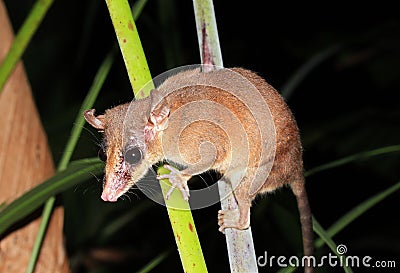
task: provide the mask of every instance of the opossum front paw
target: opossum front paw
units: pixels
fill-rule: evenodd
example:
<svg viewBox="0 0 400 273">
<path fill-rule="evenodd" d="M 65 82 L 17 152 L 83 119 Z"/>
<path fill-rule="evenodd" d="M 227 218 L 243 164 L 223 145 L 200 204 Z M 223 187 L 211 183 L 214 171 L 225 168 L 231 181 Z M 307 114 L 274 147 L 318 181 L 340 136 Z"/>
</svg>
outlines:
<svg viewBox="0 0 400 273">
<path fill-rule="evenodd" d="M 241 217 L 240 213 L 238 209 L 234 209 L 236 210 L 219 210 L 218 213 L 218 225 L 220 226 L 219 231 L 223 233 L 226 228 L 235 228 L 241 230 L 243 230 L 249 228 L 250 224 L 249 218 L 247 217 Z"/>
<path fill-rule="evenodd" d="M 165 164 L 163 167 L 171 171 L 170 172 L 169 174 L 162 174 L 157 176 L 157 179 L 169 179 L 170 183 L 171 183 L 171 187 L 167 193 L 165 197 L 168 200 L 170 197 L 175 188 L 179 189 L 182 194 L 184 200 L 188 201 L 190 196 L 189 189 L 187 184 L 187 180 L 188 180 L 180 171 L 174 168 L 169 165 Z"/>
</svg>

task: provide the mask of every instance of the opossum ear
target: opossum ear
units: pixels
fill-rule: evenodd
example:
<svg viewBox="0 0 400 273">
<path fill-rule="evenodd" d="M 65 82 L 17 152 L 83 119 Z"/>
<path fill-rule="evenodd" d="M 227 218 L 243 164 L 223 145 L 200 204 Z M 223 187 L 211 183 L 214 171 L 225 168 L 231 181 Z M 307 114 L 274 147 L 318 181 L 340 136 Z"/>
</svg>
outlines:
<svg viewBox="0 0 400 273">
<path fill-rule="evenodd" d="M 95 109 L 92 109 L 84 111 L 84 117 L 87 122 L 96 129 L 103 131 L 105 127 L 105 120 L 104 122 L 105 117 L 104 115 L 100 115 L 96 117 L 94 114 L 95 113 Z"/>
<path fill-rule="evenodd" d="M 149 119 L 145 127 L 145 139 L 150 141 L 154 140 L 156 133 L 165 130 L 168 126 L 168 120 L 170 112 L 169 108 L 167 107 L 162 107 L 159 111 L 155 112 L 156 111 L 151 111 Z"/>
</svg>

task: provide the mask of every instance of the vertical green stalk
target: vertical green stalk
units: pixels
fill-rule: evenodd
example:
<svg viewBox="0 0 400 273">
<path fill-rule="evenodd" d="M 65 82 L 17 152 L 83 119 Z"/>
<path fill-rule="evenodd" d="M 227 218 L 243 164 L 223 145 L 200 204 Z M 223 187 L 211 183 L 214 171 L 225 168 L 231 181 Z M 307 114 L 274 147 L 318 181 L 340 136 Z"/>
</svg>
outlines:
<svg viewBox="0 0 400 273">
<path fill-rule="evenodd" d="M 110 70 L 115 58 L 115 50 L 111 50 L 103 61 L 96 74 L 91 87 L 81 106 L 79 110 L 73 126 L 69 140 L 64 150 L 63 155 L 58 165 L 57 171 L 61 171 L 65 169 L 69 163 L 73 152 L 79 139 L 85 123 L 83 116 L 83 112 L 88 109 L 92 108 L 97 97 Z"/>
<path fill-rule="evenodd" d="M 53 0 L 38 0 L 34 5 L 17 34 L 10 48 L 8 53 L 1 64 L 0 69 L 0 95 L 7 80 L 11 74 L 33 36 L 36 32 L 48 10 L 54 2 Z M 33 272 L 36 263 L 42 240 L 37 238 L 33 247 L 31 258 L 28 267 L 27 272 Z M 55 201 L 54 197 L 47 202 L 43 212 L 44 216 L 49 218 Z M 39 228 L 39 232 L 44 234 L 47 227 L 46 221 L 42 221 Z"/>
<path fill-rule="evenodd" d="M 136 98 L 141 98 L 146 97 L 154 86 L 151 84 L 152 80 L 144 53 L 136 27 L 129 8 L 127 0 L 106 0 L 110 15 L 123 56 L 130 80 Z M 170 199 L 165 201 L 168 213 L 178 248 L 183 268 L 185 272 L 207 272 L 205 263 L 200 244 L 188 202 L 184 201 L 181 195 L 178 191 L 174 191 Z M 165 197 L 165 190 L 169 189 L 171 185 L 168 181 L 164 180 L 160 182 Z M 159 168 L 158 173 L 164 173 L 168 171 L 163 168 Z M 180 209 L 176 209 L 175 203 L 171 202 L 177 202 L 181 205 Z M 142 90 L 144 86 L 147 90 Z"/>
<path fill-rule="evenodd" d="M 212 0 L 193 0 L 194 6 L 198 39 L 202 64 L 212 64 L 223 68 L 223 64 L 216 23 L 216 22 Z M 225 230 L 227 248 L 231 272 L 258 272 L 257 263 L 251 229 L 250 227 L 246 230 L 240 230 L 229 228 Z M 220 196 L 228 196 L 220 201 L 222 210 L 228 210 L 237 209 L 238 205 L 233 194 L 231 186 L 226 183 L 219 183 L 219 192 Z M 215 68 L 211 66 L 205 66 L 203 72 L 207 72 Z"/>
<path fill-rule="evenodd" d="M 198 37 L 198 42 L 200 53 L 201 60 L 202 64 L 210 64 L 210 62 L 215 65 L 219 67 L 223 67 L 223 63 L 217 28 L 213 4 L 212 0 L 193 0 L 195 17 L 196 21 L 196 26 Z"/>
<path fill-rule="evenodd" d="M 107 5 L 121 51 L 128 73 L 129 78 L 136 98 L 142 98 L 148 96 L 151 89 L 155 86 L 147 85 L 146 84 L 152 81 L 151 75 L 147 63 L 139 36 L 132 14 L 128 1 L 120 0 L 106 0 Z M 142 88 L 148 88 L 143 91 Z"/>
<path fill-rule="evenodd" d="M 65 170 L 69 162 L 75 148 L 84 125 L 83 111 L 92 107 L 97 96 L 110 70 L 114 60 L 115 54 L 113 49 L 107 56 L 101 65 L 95 77 L 91 87 L 87 95 L 82 104 L 75 121 L 72 130 L 71 135 L 65 148 L 61 159 L 56 170 L 61 171 Z M 45 204 L 42 214 L 42 218 L 32 252 L 26 273 L 30 273 L 34 272 L 35 267 L 40 251 L 41 247 L 53 209 L 56 198 L 52 196 Z"/>
<path fill-rule="evenodd" d="M 115 48 L 112 48 L 99 68 L 96 74 L 91 87 L 87 95 L 82 104 L 74 123 L 70 137 L 64 150 L 63 155 L 58 165 L 57 171 L 61 171 L 65 169 L 69 163 L 73 152 L 74 151 L 85 122 L 82 114 L 84 110 L 91 109 L 110 70 L 115 58 Z M 27 270 L 27 273 L 33 272 L 39 255 L 41 246 L 43 241 L 55 202 L 55 197 L 51 197 L 45 204 L 42 215 L 42 219 L 33 248 Z M 133 16 L 136 20 L 138 18 L 144 6 L 147 2 L 147 0 L 140 0 L 135 3 L 134 8 Z"/>
<path fill-rule="evenodd" d="M 305 78 L 317 67 L 324 61 L 326 60 L 334 54 L 338 52 L 341 47 L 339 45 L 335 45 L 318 52 L 313 56 L 305 63 L 299 67 L 287 81 L 281 89 L 281 93 L 283 97 L 287 100 L 290 98 L 294 91 Z"/>
<path fill-rule="evenodd" d="M 322 238 L 329 247 L 334 253 L 338 255 L 337 250 L 337 246 L 335 243 L 327 233 L 322 227 L 317 220 L 313 217 L 313 225 L 314 231 L 318 234 L 320 238 Z M 352 269 L 346 264 L 343 264 L 343 270 L 347 273 L 353 273 Z M 345 261 L 345 257 L 343 254 L 343 258 Z"/>
<path fill-rule="evenodd" d="M 356 219 L 377 204 L 386 198 L 390 195 L 400 190 L 400 182 L 397 183 L 384 190 L 362 202 L 338 219 L 335 223 L 331 225 L 329 229 L 327 229 L 326 234 L 331 238 L 341 231 Z M 326 242 L 321 238 L 315 241 L 315 246 L 318 248 L 322 247 Z"/>
<path fill-rule="evenodd" d="M 28 16 L 24 22 L 13 42 L 9 51 L 7 55 L 1 64 L 0 69 L 0 95 L 2 91 L 5 83 L 12 72 L 15 66 L 20 59 L 28 44 L 35 33 L 37 29 L 41 23 L 48 10 L 51 6 L 54 0 L 37 0 Z"/>
<path fill-rule="evenodd" d="M 164 199 L 166 205 L 168 210 L 168 213 L 179 252 L 183 268 L 185 272 L 199 273 L 203 273 L 207 272 L 206 264 L 203 255 L 200 243 L 197 234 L 190 208 L 189 203 L 183 199 L 180 191 L 175 190 L 168 200 Z M 167 179 L 160 180 L 160 184 L 164 198 L 171 187 L 171 185 Z M 160 174 L 168 174 L 170 171 L 162 167 L 160 167 L 157 172 Z"/>
<path fill-rule="evenodd" d="M 26 273 L 33 273 L 35 268 L 40 251 L 43 241 L 48 225 L 56 199 L 54 196 L 47 200 L 44 206 L 42 214 L 42 219 L 39 226 L 38 233 L 35 240 L 32 250 L 30 258 L 27 269 Z"/>
<path fill-rule="evenodd" d="M 170 251 L 164 251 L 154 258 L 151 261 L 138 271 L 135 273 L 146 273 L 150 272 L 164 260 L 168 255 Z"/>
</svg>

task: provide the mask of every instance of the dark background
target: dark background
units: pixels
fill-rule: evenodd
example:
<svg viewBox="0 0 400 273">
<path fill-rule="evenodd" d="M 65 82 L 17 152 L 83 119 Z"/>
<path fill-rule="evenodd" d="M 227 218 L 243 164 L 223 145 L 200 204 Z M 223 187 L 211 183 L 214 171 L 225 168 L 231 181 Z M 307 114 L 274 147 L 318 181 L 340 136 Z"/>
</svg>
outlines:
<svg viewBox="0 0 400 273">
<path fill-rule="evenodd" d="M 325 2 L 323 6 L 259 1 L 214 1 L 223 59 L 225 67 L 241 66 L 256 71 L 277 89 L 282 89 L 299 68 L 323 52 L 327 52 L 286 99 L 298 121 L 303 141 L 305 168 L 308 169 L 355 153 L 399 143 L 400 131 L 399 89 L 400 85 L 400 22 L 397 8 L 380 3 L 364 4 L 353 7 Z M 105 1 L 59 1 L 54 3 L 23 57 L 34 95 L 56 163 L 60 158 L 77 112 L 99 66 L 116 41 Z M 165 250 L 170 251 L 168 257 L 152 272 L 181 272 L 181 266 L 165 208 L 153 203 L 139 192 L 113 205 L 100 201 L 101 185 L 101 177 L 79 185 L 61 197 L 66 209 L 65 238 L 74 272 L 134 272 Z M 399 152 L 361 160 L 308 177 L 307 184 L 311 206 L 315 216 L 325 229 L 359 203 L 399 181 Z M 150 0 L 136 22 L 152 75 L 157 75 L 175 66 L 200 63 L 192 1 Z M 333 239 L 347 246 L 349 255 L 368 255 L 380 260 L 397 260 L 397 270 L 400 265 L 399 204 L 399 193 L 395 193 L 352 223 Z M 252 226 L 257 255 L 296 255 L 302 250 L 295 199 L 287 188 L 265 197 L 257 199 L 252 211 Z M 224 238 L 217 230 L 217 205 L 193 212 L 209 272 L 228 272 L 228 265 Z M 132 99 L 132 92 L 120 53 L 95 105 L 98 112 Z M 87 125 L 88 130 L 84 130 L 78 147 L 74 154 L 74 159 L 96 156 L 99 135 Z M 18 30 L 34 1 L 5 1 L 14 29 Z M 339 268 L 320 268 L 317 272 L 340 272 Z M 331 251 L 324 246 L 317 254 L 325 255 Z M 366 268 L 354 268 L 354 272 L 366 272 Z M 372 269 L 371 272 L 396 272 L 389 269 L 385 271 Z"/>
</svg>

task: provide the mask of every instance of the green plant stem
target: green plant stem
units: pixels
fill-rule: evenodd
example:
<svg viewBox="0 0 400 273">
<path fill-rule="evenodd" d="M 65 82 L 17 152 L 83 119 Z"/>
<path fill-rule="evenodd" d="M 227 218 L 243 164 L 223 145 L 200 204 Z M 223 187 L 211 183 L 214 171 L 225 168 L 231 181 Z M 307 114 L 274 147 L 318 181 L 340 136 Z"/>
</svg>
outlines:
<svg viewBox="0 0 400 273">
<path fill-rule="evenodd" d="M 130 210 L 126 212 L 113 221 L 105 223 L 104 227 L 101 229 L 100 233 L 97 238 L 97 241 L 102 245 L 108 243 L 108 239 L 113 237 L 113 235 L 118 234 L 125 227 L 130 223 L 135 220 L 135 218 L 148 210 L 153 204 L 153 203 L 147 202 L 142 202 L 137 205 L 135 205 L 135 209 L 134 210 Z"/>
<path fill-rule="evenodd" d="M 212 0 L 193 0 L 195 17 L 196 19 L 196 25 L 198 37 L 198 42 L 201 60 L 203 64 L 207 62 L 206 54 L 210 53 L 210 57 L 214 65 L 219 67 L 223 67 L 223 62 L 219 40 L 217 27 L 215 17 L 214 9 Z M 209 52 L 205 52 L 205 48 L 207 48 Z"/>
<path fill-rule="evenodd" d="M 53 196 L 46 201 L 42 214 L 42 220 L 40 223 L 38 231 L 32 250 L 30 258 L 26 272 L 31 273 L 29 272 L 34 272 L 36 265 L 38 257 L 39 257 L 40 251 L 46 231 L 48 226 L 49 220 L 51 217 L 56 198 Z"/>
<path fill-rule="evenodd" d="M 165 259 L 169 255 L 170 251 L 164 251 L 154 258 L 147 264 L 141 269 L 135 273 L 146 273 L 150 272 Z"/>
<path fill-rule="evenodd" d="M 337 234 L 341 231 L 357 218 L 363 214 L 371 208 L 383 200 L 396 191 L 400 190 L 400 181 L 392 186 L 381 192 L 369 198 L 352 209 L 336 221 L 332 226 L 327 229 L 326 234 L 331 237 L 335 236 Z M 324 245 L 325 241 L 321 238 L 315 241 L 315 245 L 318 249 Z"/>
<path fill-rule="evenodd" d="M 13 201 L 0 211 L 0 236 L 11 226 L 18 221 L 22 219 L 38 208 L 47 200 L 53 196 L 60 193 L 82 181 L 89 179 L 93 175 L 98 175 L 102 173 L 102 168 L 105 164 L 97 158 L 90 159 L 83 159 L 72 162 L 68 165 L 68 168 L 63 171 L 58 172 L 52 177 L 25 193 L 21 196 Z"/>
<path fill-rule="evenodd" d="M 317 220 L 313 217 L 313 227 L 315 232 L 319 235 L 321 239 L 325 240 L 324 241 L 329 247 L 332 251 L 332 252 L 336 254 L 337 252 L 337 246 L 335 243 L 327 233 L 322 227 Z M 351 273 L 353 272 L 349 266 L 344 265 L 343 268 L 346 273 Z"/>
<path fill-rule="evenodd" d="M 305 172 L 306 177 L 322 171 L 343 165 L 357 160 L 364 159 L 374 156 L 395 152 L 400 152 L 400 145 L 391 145 L 393 146 L 389 146 L 376 149 L 351 155 L 319 166 L 311 169 Z"/>
<path fill-rule="evenodd" d="M 57 170 L 62 172 L 66 168 L 71 158 L 73 151 L 74 151 L 85 122 L 82 114 L 84 110 L 90 109 L 93 105 L 110 70 L 115 58 L 115 47 L 108 54 L 97 72 L 91 87 L 82 104 L 74 123 L 71 134 L 58 166 Z M 34 244 L 28 267 L 27 273 L 32 273 L 34 270 L 45 234 L 55 202 L 55 197 L 51 197 L 45 204 L 42 216 L 42 220 Z M 135 19 L 137 19 L 148 0 L 138 0 L 133 7 L 135 11 L 133 14 Z"/>
<path fill-rule="evenodd" d="M 65 148 L 57 168 L 57 172 L 65 170 L 71 158 L 73 150 L 74 151 L 80 135 L 83 129 L 84 124 L 83 111 L 91 108 L 93 105 L 110 70 L 114 60 L 115 55 L 115 51 L 111 50 L 101 65 L 96 75 L 89 91 L 82 104 L 74 123 L 71 133 L 71 135 Z M 33 272 L 37 261 L 40 250 L 55 202 L 55 197 L 52 197 L 45 203 L 41 223 L 34 244 L 28 267 L 27 273 Z"/>
<path fill-rule="evenodd" d="M 207 270 L 200 243 L 198 239 L 197 232 L 188 202 L 183 199 L 180 191 L 174 190 L 169 199 L 164 199 L 172 226 L 176 243 L 178 247 L 183 267 L 185 272 L 202 273 L 207 272 Z M 160 184 L 164 197 L 170 189 L 171 185 L 167 179 L 160 180 Z M 166 174 L 171 171 L 161 167 L 156 171 L 160 174 Z"/>
<path fill-rule="evenodd" d="M 124 0 L 106 0 L 107 5 L 110 15 L 116 34 L 118 42 L 125 64 L 133 91 L 134 91 L 135 97 L 140 98 L 149 96 L 151 89 L 155 87 L 151 84 L 152 80 L 139 36 L 129 5 L 128 1 Z"/>
<path fill-rule="evenodd" d="M 72 129 L 71 134 L 63 153 L 57 169 L 59 172 L 65 169 L 69 163 L 78 141 L 84 126 L 85 122 L 83 115 L 83 112 L 88 109 L 92 108 L 104 82 L 108 75 L 115 58 L 115 50 L 111 50 L 108 54 L 99 68 L 96 74 L 92 84 L 79 110 Z"/>
<path fill-rule="evenodd" d="M 130 12 L 127 0 L 106 0 L 107 5 L 115 30 L 118 41 L 124 60 L 132 87 L 136 98 L 142 98 L 150 95 L 150 90 L 154 87 L 145 56 L 135 24 Z M 171 200 L 165 200 L 168 213 L 177 244 L 183 268 L 187 272 L 207 272 L 206 267 L 191 212 L 187 202 L 185 202 L 179 192 L 175 191 L 171 197 Z M 168 205 L 172 199 L 176 200 L 180 203 L 186 203 L 188 209 L 176 209 Z M 161 187 L 167 186 L 170 189 L 171 185 L 167 180 L 163 184 L 160 180 Z M 165 169 L 159 168 L 158 172 L 165 172 Z"/>
<path fill-rule="evenodd" d="M 41 23 L 48 10 L 51 6 L 54 0 L 37 0 L 16 36 L 13 42 L 7 55 L 4 59 L 0 67 L 0 95 L 8 78 L 14 69 L 16 64 L 17 64 L 30 41 L 33 36 Z"/>
<path fill-rule="evenodd" d="M 295 72 L 281 89 L 281 93 L 283 97 L 287 100 L 290 98 L 294 91 L 299 85 L 310 73 L 313 70 L 324 61 L 336 53 L 341 49 L 341 45 L 333 45 L 319 52 L 314 55 Z"/>
<path fill-rule="evenodd" d="M 136 21 L 139 17 L 141 13 L 148 1 L 149 0 L 137 0 L 132 7 L 132 16 L 134 21 Z"/>
<path fill-rule="evenodd" d="M 400 181 L 392 186 L 385 190 L 369 198 L 355 207 L 340 218 L 330 227 L 325 231 L 322 230 L 322 226 L 318 224 L 315 224 L 316 222 L 315 218 L 313 218 L 314 222 L 314 229 L 321 237 L 315 241 L 315 247 L 318 249 L 322 247 L 326 242 L 331 249 L 334 248 L 334 243 L 331 238 L 337 234 L 346 227 L 357 218 L 363 214 L 368 210 L 378 203 L 383 200 L 396 191 L 400 190 Z M 283 268 L 277 272 L 279 273 L 290 273 L 295 271 L 294 267 Z"/>
</svg>

